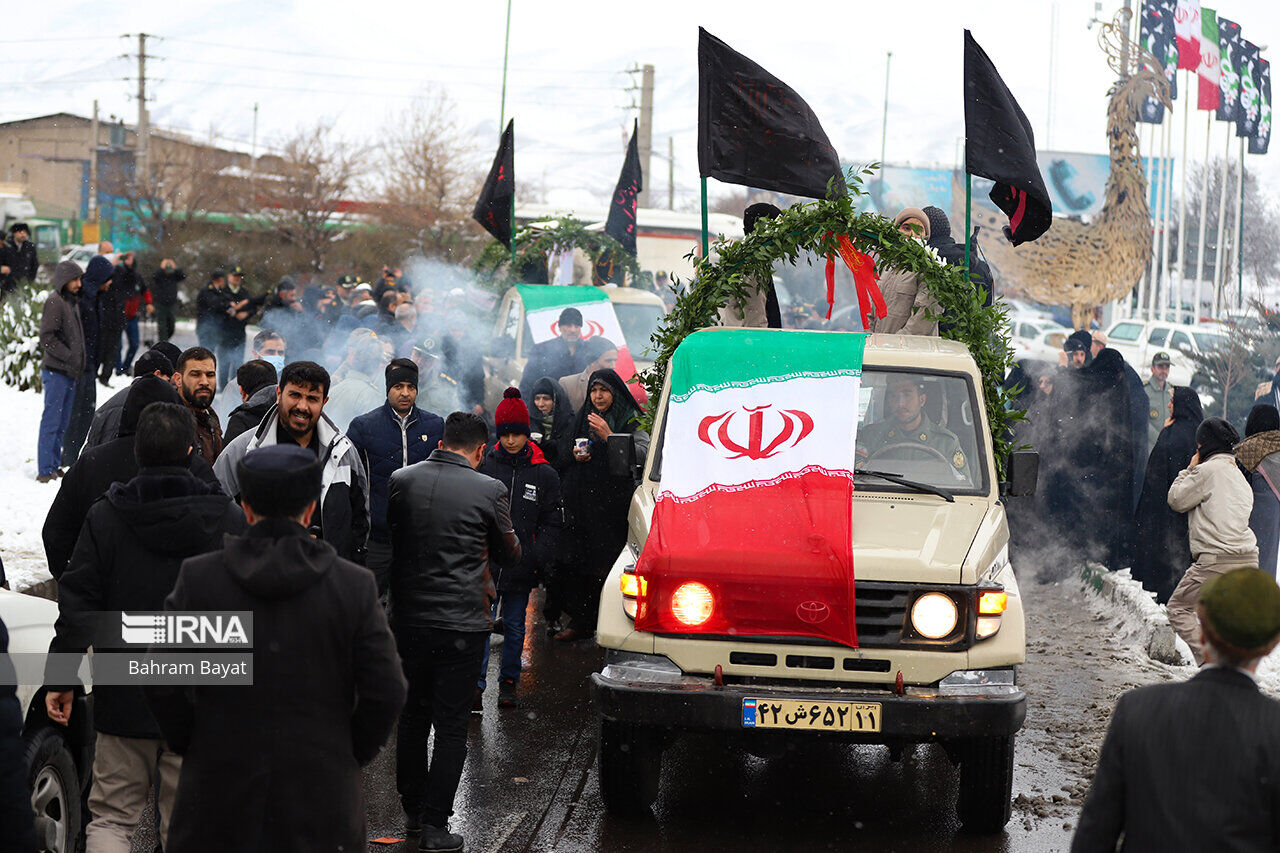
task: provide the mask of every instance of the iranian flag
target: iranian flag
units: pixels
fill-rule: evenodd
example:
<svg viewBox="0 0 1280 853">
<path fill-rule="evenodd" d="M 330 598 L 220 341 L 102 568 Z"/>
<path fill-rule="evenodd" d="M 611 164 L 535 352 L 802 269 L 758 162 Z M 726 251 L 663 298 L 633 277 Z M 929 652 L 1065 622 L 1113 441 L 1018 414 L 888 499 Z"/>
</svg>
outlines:
<svg viewBox="0 0 1280 853">
<path fill-rule="evenodd" d="M 1200 61 L 1197 71 L 1199 85 L 1197 108 L 1203 110 L 1217 110 L 1220 104 L 1220 84 L 1221 64 L 1219 50 L 1219 39 L 1217 19 L 1215 10 L 1204 7 L 1201 11 L 1201 22 Z"/>
<path fill-rule="evenodd" d="M 516 285 L 525 307 L 526 317 L 534 346 L 558 337 L 558 319 L 564 309 L 570 307 L 578 309 L 583 315 L 582 339 L 601 336 L 618 346 L 619 356 L 615 371 L 630 385 L 636 377 L 635 365 L 611 301 L 603 289 L 590 286 Z"/>
<path fill-rule="evenodd" d="M 853 466 L 865 334 L 745 329 L 714 329 L 691 333 L 673 353 L 661 461 L 661 484 L 649 534 L 635 569 L 639 579 L 636 628 L 653 632 L 819 637 L 857 648 L 852 531 Z M 677 589 L 695 582 L 710 592 L 711 616 L 695 625 L 678 605 Z"/>
<path fill-rule="evenodd" d="M 1178 58 L 1177 69 L 1196 71 L 1200 64 L 1201 17 L 1200 0 L 1177 0 L 1174 18 Z"/>
</svg>

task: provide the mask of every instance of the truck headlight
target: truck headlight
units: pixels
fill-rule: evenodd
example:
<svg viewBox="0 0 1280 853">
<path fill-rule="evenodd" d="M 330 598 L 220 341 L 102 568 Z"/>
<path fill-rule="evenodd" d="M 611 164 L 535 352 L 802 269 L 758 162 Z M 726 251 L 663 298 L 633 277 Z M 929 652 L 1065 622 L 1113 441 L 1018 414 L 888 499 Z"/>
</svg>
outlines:
<svg viewBox="0 0 1280 853">
<path fill-rule="evenodd" d="M 948 595 L 938 592 L 928 592 L 918 597 L 910 610 L 913 629 L 924 638 L 937 640 L 947 636 L 954 632 L 958 622 L 958 609 L 954 600 Z"/>
<path fill-rule="evenodd" d="M 976 639 L 981 640 L 995 635 L 999 630 L 1001 623 L 1001 617 L 1007 606 L 1008 596 L 1003 587 L 997 586 L 993 588 L 979 588 L 978 593 L 977 604 L 978 614 L 976 625 Z"/>
<path fill-rule="evenodd" d="M 692 627 L 701 625 L 711 618 L 714 607 L 714 600 L 711 592 L 704 584 L 692 581 L 681 584 L 674 592 L 671 599 L 671 610 L 676 619 L 683 624 Z"/>
<path fill-rule="evenodd" d="M 624 611 L 629 618 L 635 619 L 638 607 L 638 598 L 642 597 L 647 591 L 647 579 L 635 574 L 635 568 L 633 564 L 624 570 L 620 577 L 620 589 L 623 599 Z"/>
</svg>

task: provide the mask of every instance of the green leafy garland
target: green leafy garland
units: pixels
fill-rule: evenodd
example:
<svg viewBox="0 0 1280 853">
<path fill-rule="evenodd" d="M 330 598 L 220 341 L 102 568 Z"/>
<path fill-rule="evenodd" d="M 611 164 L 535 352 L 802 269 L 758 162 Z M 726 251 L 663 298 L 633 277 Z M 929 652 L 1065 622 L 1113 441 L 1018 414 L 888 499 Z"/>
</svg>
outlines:
<svg viewBox="0 0 1280 853">
<path fill-rule="evenodd" d="M 793 205 L 772 221 L 759 221 L 752 233 L 737 241 L 717 240 L 710 259 L 696 259 L 695 285 L 679 296 L 653 336 L 651 348 L 656 354 L 655 363 L 641 377 L 651 400 L 659 399 L 668 361 L 682 340 L 697 329 L 719 324 L 719 310 L 726 304 L 748 300 L 757 285 L 753 272 L 770 270 L 776 261 L 785 260 L 794 266 L 806 250 L 823 257 L 837 253 L 836 236 L 846 235 L 860 253 L 875 252 L 879 268 L 913 271 L 928 288 L 952 327 L 942 336 L 967 346 L 981 373 L 984 398 L 991 427 L 998 469 L 1003 476 L 1008 455 L 1013 449 L 1012 426 L 1026 415 L 1009 407 L 1010 394 L 1001 387 L 1004 377 L 1014 358 L 1003 306 L 986 307 L 975 288 L 966 283 L 962 268 L 941 263 L 935 254 L 916 240 L 901 234 L 891 220 L 874 213 L 856 213 L 854 199 L 864 194 L 861 176 L 874 171 L 870 168 L 845 175 L 846 192 L 834 183 L 826 200 Z"/>
<path fill-rule="evenodd" d="M 487 246 L 476 261 L 474 269 L 483 281 L 497 288 L 504 288 L 521 280 L 520 272 L 530 266 L 546 267 L 549 254 L 569 246 L 582 250 L 593 265 L 610 260 L 636 280 L 641 273 L 635 257 L 625 251 L 617 241 L 602 231 L 588 230 L 586 222 L 566 216 L 558 218 L 555 227 L 548 229 L 523 226 L 517 230 L 513 238 L 515 250 L 515 264 L 511 265 L 511 253 L 503 244 L 494 242 Z"/>
</svg>

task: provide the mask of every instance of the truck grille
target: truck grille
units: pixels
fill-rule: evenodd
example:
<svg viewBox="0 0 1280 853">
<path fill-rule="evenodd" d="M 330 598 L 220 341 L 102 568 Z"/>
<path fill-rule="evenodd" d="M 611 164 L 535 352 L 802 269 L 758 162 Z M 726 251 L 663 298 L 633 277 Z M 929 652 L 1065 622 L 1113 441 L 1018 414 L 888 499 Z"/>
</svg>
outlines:
<svg viewBox="0 0 1280 853">
<path fill-rule="evenodd" d="M 858 641 L 860 646 L 873 647 L 893 646 L 900 643 L 905 624 L 910 589 L 905 585 L 870 582 L 856 582 L 855 587 L 855 606 Z"/>
</svg>

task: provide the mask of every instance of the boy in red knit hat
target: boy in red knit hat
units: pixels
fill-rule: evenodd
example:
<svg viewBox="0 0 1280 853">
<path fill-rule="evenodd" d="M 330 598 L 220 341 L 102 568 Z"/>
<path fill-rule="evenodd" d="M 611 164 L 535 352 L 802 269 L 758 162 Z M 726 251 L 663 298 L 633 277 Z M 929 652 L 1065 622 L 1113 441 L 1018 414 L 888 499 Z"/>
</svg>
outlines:
<svg viewBox="0 0 1280 853">
<path fill-rule="evenodd" d="M 522 668 L 521 656 L 526 628 L 526 614 L 531 591 L 553 564 L 562 517 L 559 477 L 530 438 L 529 411 L 518 389 L 509 387 L 495 410 L 495 424 L 498 441 L 487 453 L 477 470 L 502 482 L 509 490 L 512 522 L 523 548 L 522 560 L 515 566 L 500 570 L 494 579 L 500 599 L 495 603 L 495 619 L 501 617 L 504 636 L 500 667 L 499 707 L 517 707 L 516 687 Z M 488 666 L 488 641 L 479 676 L 475 710 L 480 710 Z"/>
</svg>

